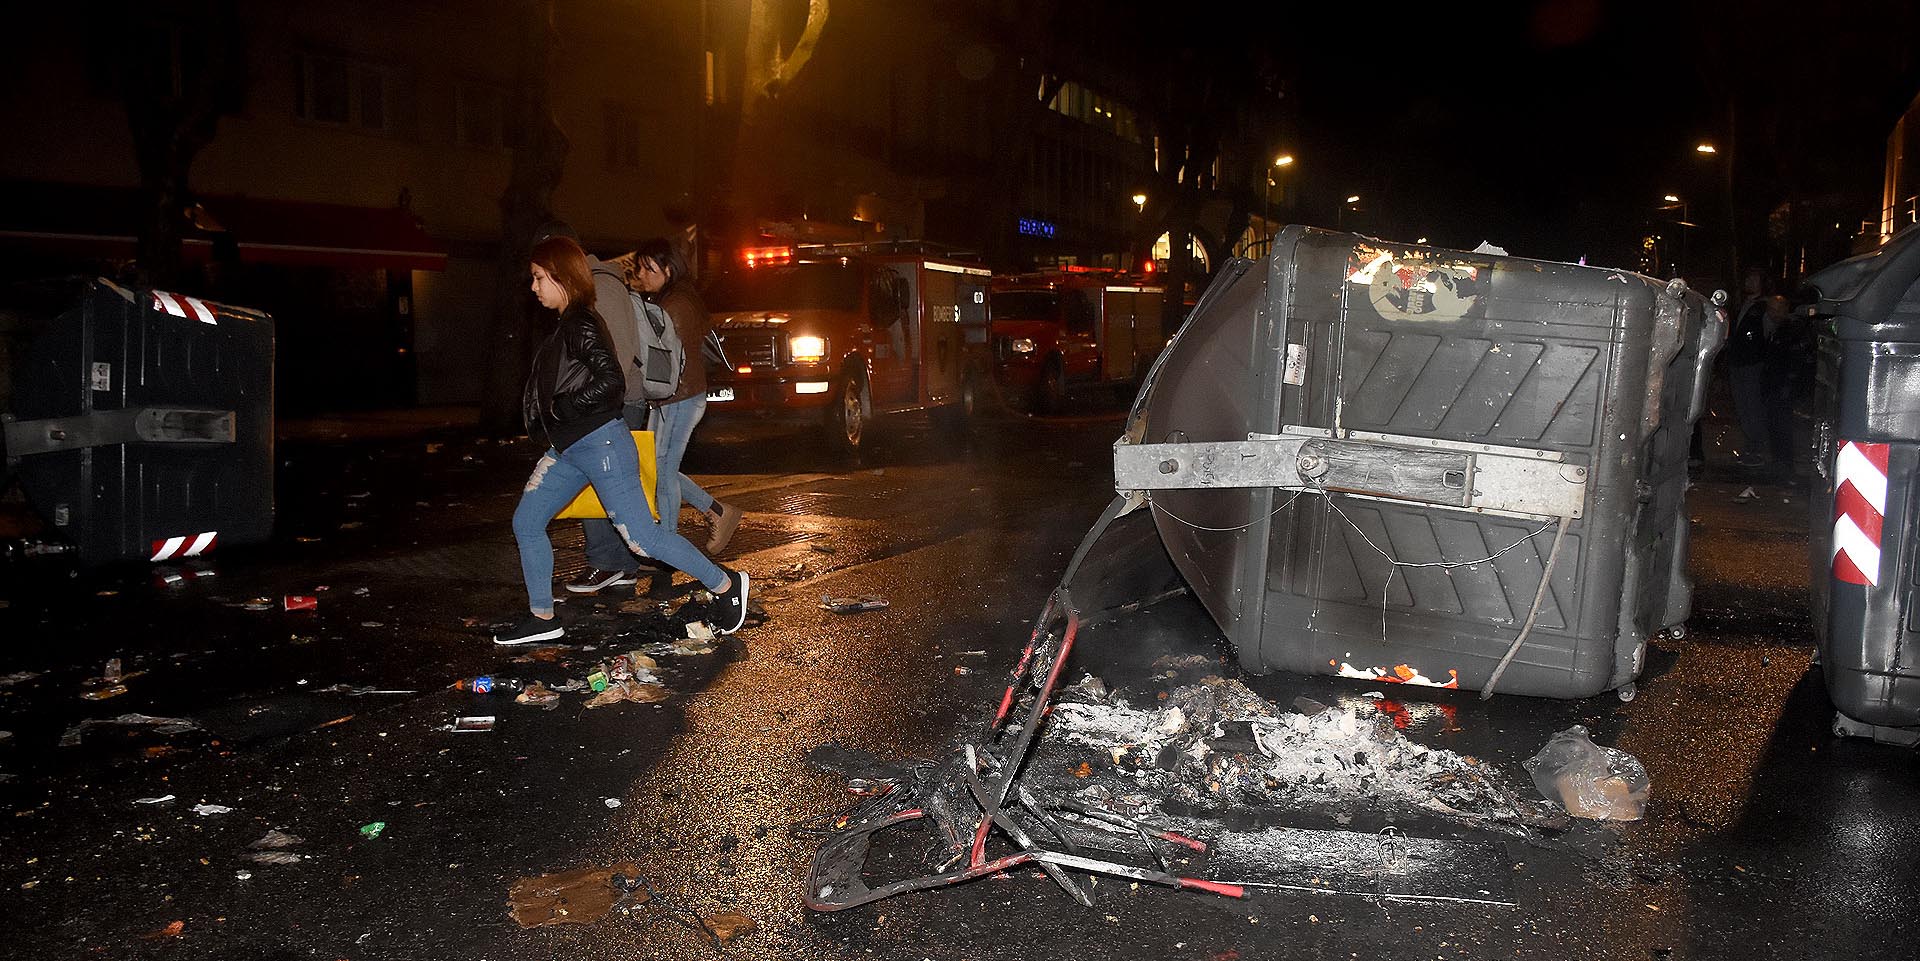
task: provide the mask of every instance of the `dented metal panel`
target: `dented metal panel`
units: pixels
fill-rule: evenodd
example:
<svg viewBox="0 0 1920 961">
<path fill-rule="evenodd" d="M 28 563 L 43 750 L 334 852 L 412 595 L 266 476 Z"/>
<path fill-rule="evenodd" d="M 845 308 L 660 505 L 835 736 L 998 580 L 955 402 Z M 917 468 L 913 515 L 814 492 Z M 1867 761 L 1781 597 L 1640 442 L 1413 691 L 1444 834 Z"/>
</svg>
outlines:
<svg viewBox="0 0 1920 961">
<path fill-rule="evenodd" d="M 1685 569 L 1685 458 L 1704 371 L 1720 341 L 1715 314 L 1705 298 L 1680 286 L 1618 271 L 1402 245 L 1304 228 L 1288 228 L 1265 263 L 1229 267 L 1178 334 L 1140 395 L 1116 459 L 1116 487 L 1146 491 L 1168 551 L 1251 669 L 1311 671 L 1397 682 L 1481 688 L 1531 612 L 1535 624 L 1498 687 L 1505 692 L 1579 697 L 1633 681 L 1649 634 L 1682 621 L 1690 607 Z M 1560 517 L 1569 518 L 1550 585 L 1540 583 Z"/>
</svg>

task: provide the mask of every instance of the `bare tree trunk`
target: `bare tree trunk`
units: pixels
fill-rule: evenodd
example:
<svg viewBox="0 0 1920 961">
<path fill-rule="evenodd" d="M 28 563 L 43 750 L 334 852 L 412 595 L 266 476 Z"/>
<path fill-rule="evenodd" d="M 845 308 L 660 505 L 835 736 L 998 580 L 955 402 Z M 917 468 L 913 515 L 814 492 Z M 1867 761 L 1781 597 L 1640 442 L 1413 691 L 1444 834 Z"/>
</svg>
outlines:
<svg viewBox="0 0 1920 961">
<path fill-rule="evenodd" d="M 488 331 L 481 427 L 497 434 L 513 434 L 521 430 L 521 396 L 533 335 L 528 263 L 534 235 L 543 223 L 553 218 L 552 196 L 563 174 L 570 143 L 553 116 L 549 95 L 551 74 L 557 58 L 558 38 L 554 22 L 555 0 L 522 0 L 510 25 L 523 39 L 518 55 L 517 78 L 510 116 L 516 134 L 509 183 L 501 198 L 502 242 L 496 270 L 493 304 Z"/>
</svg>

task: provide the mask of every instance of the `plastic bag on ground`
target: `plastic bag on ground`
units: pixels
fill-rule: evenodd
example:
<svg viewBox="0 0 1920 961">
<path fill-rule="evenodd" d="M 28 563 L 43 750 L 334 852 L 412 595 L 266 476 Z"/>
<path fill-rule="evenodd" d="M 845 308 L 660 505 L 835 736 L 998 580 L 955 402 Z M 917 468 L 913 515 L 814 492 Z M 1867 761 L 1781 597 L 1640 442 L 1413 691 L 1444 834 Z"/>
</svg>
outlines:
<svg viewBox="0 0 1920 961">
<path fill-rule="evenodd" d="M 1537 754 L 1523 763 L 1543 796 L 1561 804 L 1572 816 L 1595 820 L 1633 821 L 1643 818 L 1650 789 L 1650 778 L 1637 758 L 1623 751 L 1594 744 L 1586 727 L 1575 725 L 1552 736 Z"/>
</svg>

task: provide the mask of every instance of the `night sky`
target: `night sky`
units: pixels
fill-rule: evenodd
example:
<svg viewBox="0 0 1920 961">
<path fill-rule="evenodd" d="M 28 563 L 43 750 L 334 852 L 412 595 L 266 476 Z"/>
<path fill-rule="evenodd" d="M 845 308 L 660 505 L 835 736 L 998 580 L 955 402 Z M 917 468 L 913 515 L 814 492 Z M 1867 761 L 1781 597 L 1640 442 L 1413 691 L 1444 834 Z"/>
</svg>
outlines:
<svg viewBox="0 0 1920 961">
<path fill-rule="evenodd" d="M 1915 3 L 1880 0 L 1845 4 L 1543 0 L 1411 7 L 1355 5 L 1313 15 L 1266 14 L 1298 59 L 1295 88 L 1304 145 L 1297 151 L 1308 210 L 1329 211 L 1350 193 L 1368 198 L 1360 224 L 1402 241 L 1425 235 L 1441 246 L 1470 247 L 1485 239 L 1525 256 L 1623 263 L 1623 243 L 1670 191 L 1699 202 L 1690 216 L 1715 213 L 1725 156 L 1700 156 L 1692 147 L 1705 139 L 1726 147 L 1727 99 L 1738 104 L 1739 206 L 1763 213 L 1783 196 L 1857 210 L 1854 221 L 1877 210 L 1886 136 L 1919 85 Z"/>
</svg>

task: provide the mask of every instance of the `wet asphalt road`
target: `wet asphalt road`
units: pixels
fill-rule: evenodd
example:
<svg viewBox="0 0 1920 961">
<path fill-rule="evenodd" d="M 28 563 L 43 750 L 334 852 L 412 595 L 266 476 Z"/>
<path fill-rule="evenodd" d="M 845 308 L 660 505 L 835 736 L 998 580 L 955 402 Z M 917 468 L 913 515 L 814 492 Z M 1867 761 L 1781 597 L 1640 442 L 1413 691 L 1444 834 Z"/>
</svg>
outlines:
<svg viewBox="0 0 1920 961">
<path fill-rule="evenodd" d="M 0 677 L 34 672 L 0 690 L 0 932 L 16 958 L 701 958 L 716 952 L 657 912 L 522 931 L 507 916 L 507 890 L 519 878 L 586 865 L 635 861 L 679 914 L 739 910 L 759 924 L 723 955 L 759 958 L 1836 958 L 1881 955 L 1920 939 L 1920 768 L 1911 752 L 1832 738 L 1806 614 L 1805 497 L 1783 486 L 1735 504 L 1742 480 L 1715 462 L 1694 492 L 1696 613 L 1686 637 L 1657 644 L 1636 698 L 1568 702 L 1400 691 L 1416 741 L 1481 757 L 1527 787 L 1519 762 L 1571 722 L 1642 758 L 1654 781 L 1647 821 L 1523 839 L 1495 836 L 1516 906 L 1410 903 L 1273 891 L 1243 901 L 1102 882 L 1088 911 L 1026 871 L 823 916 L 801 908 L 797 891 L 816 842 L 799 830 L 847 804 L 843 779 L 806 764 L 808 751 L 835 742 L 890 759 L 937 758 L 993 708 L 1034 613 L 1111 492 L 1106 453 L 1119 417 L 1096 411 L 1070 418 L 993 420 L 964 445 L 919 425 L 895 428 L 856 464 L 818 453 L 808 437 L 703 425 L 689 469 L 750 513 L 729 560 L 752 572 L 766 619 L 709 655 L 662 656 L 668 702 L 587 710 L 572 696 L 551 712 L 443 689 L 454 678 L 486 673 L 560 681 L 613 653 L 667 638 L 677 626 L 659 612 L 620 613 L 621 597 L 570 600 L 560 660 L 516 663 L 486 635 L 523 605 L 507 518 L 534 453 L 526 443 L 488 444 L 459 429 L 376 439 L 311 432 L 283 444 L 277 540 L 197 568 L 69 573 L 54 562 L 12 566 L 0 591 Z M 1208 673 L 1237 673 L 1205 613 L 1183 596 L 1087 632 L 1073 662 L 1139 701 Z M 1165 561 L 1124 521 L 1088 564 L 1112 599 L 1164 586 Z M 1283 706 L 1299 693 L 1368 711 L 1363 684 L 1273 674 L 1247 683 Z M 199 732 L 92 727 L 75 747 L 58 743 L 78 720 L 133 712 L 194 720 Z M 273 828 L 299 836 L 300 864 L 251 864 L 247 845 Z M 1260 823 L 1373 831 L 1383 818 L 1272 811 Z M 128 693 L 99 702 L 77 696 L 108 657 L 122 658 Z M 817 606 L 822 593 L 884 595 L 887 611 L 837 616 Z M 246 610 L 246 600 L 313 594 L 318 611 Z M 491 734 L 440 731 L 461 714 L 496 714 Z M 577 535 L 556 524 L 562 576 L 578 566 Z M 1400 821 L 1414 836 L 1465 836 L 1448 824 Z M 1193 653 L 1213 661 L 1161 672 L 1154 661 Z M 341 684 L 415 693 L 357 695 L 323 690 Z"/>
</svg>

